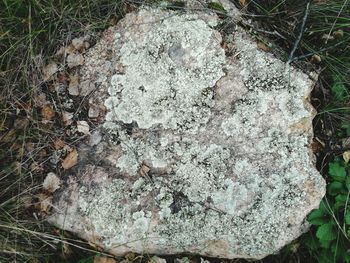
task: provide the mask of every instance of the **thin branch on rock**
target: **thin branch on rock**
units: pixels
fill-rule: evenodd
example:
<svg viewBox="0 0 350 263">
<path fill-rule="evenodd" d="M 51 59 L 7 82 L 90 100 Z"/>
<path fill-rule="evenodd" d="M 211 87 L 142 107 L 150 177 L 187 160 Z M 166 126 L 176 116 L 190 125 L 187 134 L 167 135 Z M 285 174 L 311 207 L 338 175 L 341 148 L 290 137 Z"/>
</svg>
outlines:
<svg viewBox="0 0 350 263">
<path fill-rule="evenodd" d="M 300 29 L 298 37 L 295 43 L 294 44 L 293 48 L 291 52 L 288 60 L 287 63 L 288 64 L 292 61 L 294 54 L 298 47 L 305 29 L 305 26 L 307 18 L 308 17 L 311 0 L 308 0 L 308 2 L 306 4 L 304 15 Z"/>
</svg>

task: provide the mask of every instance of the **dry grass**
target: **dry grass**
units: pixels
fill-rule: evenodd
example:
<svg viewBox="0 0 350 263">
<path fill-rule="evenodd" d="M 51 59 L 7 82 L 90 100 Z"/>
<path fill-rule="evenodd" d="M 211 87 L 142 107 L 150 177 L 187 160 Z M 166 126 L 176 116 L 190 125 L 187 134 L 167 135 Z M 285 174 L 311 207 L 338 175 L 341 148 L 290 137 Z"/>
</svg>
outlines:
<svg viewBox="0 0 350 263">
<path fill-rule="evenodd" d="M 115 23 L 124 14 L 126 6 L 124 0 L 75 0 L 34 0 L 30 1 L 14 0 L 1 0 L 0 5 L 0 190 L 0 262 L 77 262 L 79 257 L 87 257 L 89 248 L 82 242 L 42 222 L 40 214 L 36 208 L 37 196 L 46 171 L 52 169 L 49 158 L 55 138 L 62 136 L 62 130 L 58 121 L 52 125 L 44 125 L 41 121 L 40 109 L 34 105 L 38 90 L 44 90 L 48 88 L 42 80 L 41 68 L 52 56 L 59 46 L 82 34 L 94 34 Z M 350 63 L 350 49 L 348 45 L 350 41 L 350 9 L 347 1 L 341 0 L 317 1 L 312 4 L 306 21 L 305 32 L 295 53 L 294 61 L 311 61 L 317 55 L 322 60 L 313 65 L 322 71 L 322 78 L 319 86 L 315 93 L 314 103 L 320 113 L 315 121 L 316 135 L 327 144 L 319 158 L 326 156 L 329 160 L 338 153 L 333 151 L 331 143 L 345 137 L 341 125 L 349 123 L 349 98 L 348 87 Z M 300 32 L 300 24 L 306 2 L 289 0 L 241 1 L 234 2 L 241 8 L 240 3 L 249 3 L 244 9 L 249 17 L 257 22 L 253 30 L 258 36 L 265 37 L 286 50 L 285 57 L 287 59 Z M 302 262 L 306 260 L 313 260 L 310 252 L 304 248 L 301 241 L 296 241 L 284 249 L 279 255 L 267 258 L 264 262 Z M 346 88 L 343 93 L 335 94 L 332 88 L 337 81 L 343 84 Z M 55 94 L 51 94 L 47 99 L 55 101 Z M 302 247 L 295 253 L 297 247 Z"/>
</svg>

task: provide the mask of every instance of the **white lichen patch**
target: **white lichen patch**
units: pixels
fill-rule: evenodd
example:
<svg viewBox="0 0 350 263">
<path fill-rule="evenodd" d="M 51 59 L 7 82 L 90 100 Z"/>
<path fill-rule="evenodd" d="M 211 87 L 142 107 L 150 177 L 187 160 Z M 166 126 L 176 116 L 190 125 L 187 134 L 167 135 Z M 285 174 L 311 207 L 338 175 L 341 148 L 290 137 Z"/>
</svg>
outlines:
<svg viewBox="0 0 350 263">
<path fill-rule="evenodd" d="M 201 11 L 175 11 L 145 8 L 129 14 L 106 33 L 99 43 L 85 55 L 85 65 L 82 70 L 86 81 L 97 73 L 93 87 L 99 87 L 98 94 L 102 94 L 108 111 L 103 125 L 104 133 L 88 154 L 93 158 L 81 162 L 67 184 L 61 187 L 50 221 L 99 245 L 115 255 L 122 255 L 129 252 L 156 254 L 194 253 L 213 257 L 258 259 L 275 252 L 304 232 L 307 227 L 305 216 L 317 206 L 324 194 L 325 183 L 316 169 L 310 147 L 314 112 L 307 99 L 315 82 L 299 70 L 289 66 L 273 56 L 258 49 L 254 40 L 238 27 L 232 26 L 232 33 L 227 35 L 216 28 L 223 21 L 215 15 Z M 225 55 L 227 45 L 232 48 Z M 109 64 L 107 71 L 101 70 Z"/>
<path fill-rule="evenodd" d="M 225 60 L 224 50 L 220 48 L 221 37 L 219 33 L 212 29 L 210 25 L 195 14 L 161 15 L 162 10 L 142 10 L 135 19 L 146 17 L 152 21 L 145 22 L 141 19 L 139 23 L 130 26 L 130 31 L 135 30 L 138 38 L 131 37 L 129 31 L 123 34 L 117 33 L 115 37 L 115 46 L 119 49 L 120 57 L 119 61 L 125 69 L 122 73 L 118 73 L 112 76 L 109 92 L 111 96 L 106 101 L 106 106 L 110 111 L 106 117 L 107 122 L 114 122 L 121 121 L 125 123 L 137 122 L 140 128 L 146 129 L 160 123 L 164 128 L 177 129 L 182 128 L 194 132 L 201 124 L 205 124 L 209 117 L 210 109 L 212 105 L 213 87 L 218 80 L 224 75 L 222 68 Z"/>
</svg>

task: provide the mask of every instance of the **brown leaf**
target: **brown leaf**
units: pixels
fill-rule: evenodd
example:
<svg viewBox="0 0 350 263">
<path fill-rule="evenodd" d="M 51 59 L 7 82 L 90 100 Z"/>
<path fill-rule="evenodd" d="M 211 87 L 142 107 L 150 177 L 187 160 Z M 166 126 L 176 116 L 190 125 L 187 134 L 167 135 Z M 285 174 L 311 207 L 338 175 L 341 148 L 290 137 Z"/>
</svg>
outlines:
<svg viewBox="0 0 350 263">
<path fill-rule="evenodd" d="M 95 256 L 94 259 L 94 263 L 116 263 L 118 262 L 114 259 L 109 257 L 103 256 Z"/>
<path fill-rule="evenodd" d="M 62 164 L 63 169 L 67 170 L 74 166 L 78 163 L 78 153 L 76 149 L 72 149 L 74 150 L 68 154 L 63 161 Z"/>
<path fill-rule="evenodd" d="M 150 167 L 147 163 L 143 162 L 138 172 L 139 175 L 143 177 L 147 177 L 146 178 L 148 177 L 149 170 L 150 172 Z"/>
<path fill-rule="evenodd" d="M 65 73 L 60 73 L 59 75 L 58 73 L 58 78 L 57 78 L 59 86 L 63 87 L 67 87 L 69 82 L 69 75 L 68 75 Z"/>
<path fill-rule="evenodd" d="M 55 116 L 55 112 L 52 106 L 50 105 L 45 105 L 41 110 L 41 114 L 43 118 L 45 121 L 49 121 L 53 119 Z"/>
<path fill-rule="evenodd" d="M 262 41 L 258 41 L 257 44 L 258 48 L 262 50 L 267 52 L 271 51 L 271 48 L 263 42 Z"/>
<path fill-rule="evenodd" d="M 248 0 L 239 0 L 240 5 L 244 8 L 244 7 L 248 6 L 249 2 Z"/>
<path fill-rule="evenodd" d="M 38 163 L 39 162 L 34 161 L 30 166 L 30 170 L 33 172 L 37 173 L 41 173 L 45 170 L 44 169 L 43 165 Z"/>
<path fill-rule="evenodd" d="M 47 100 L 46 101 L 46 97 L 45 93 L 42 93 L 42 92 L 38 94 L 34 97 L 34 105 L 37 107 L 42 107 L 46 104 L 49 104 Z"/>
<path fill-rule="evenodd" d="M 30 121 L 29 120 L 27 117 L 19 117 L 15 119 L 14 124 L 14 128 L 17 130 L 22 130 L 26 129 L 29 124 Z"/>
<path fill-rule="evenodd" d="M 63 141 L 64 140 L 58 139 L 54 142 L 54 146 L 55 150 L 59 150 L 63 148 L 65 148 L 63 147 L 67 144 Z"/>
</svg>

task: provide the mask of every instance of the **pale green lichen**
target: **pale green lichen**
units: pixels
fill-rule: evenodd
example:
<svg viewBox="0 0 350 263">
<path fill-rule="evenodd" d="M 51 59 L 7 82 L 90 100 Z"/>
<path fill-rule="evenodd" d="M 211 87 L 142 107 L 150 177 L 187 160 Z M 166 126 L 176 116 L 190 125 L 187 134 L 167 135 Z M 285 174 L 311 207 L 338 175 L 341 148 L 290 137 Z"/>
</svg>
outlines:
<svg viewBox="0 0 350 263">
<path fill-rule="evenodd" d="M 207 88 L 214 86 L 217 80 L 224 75 L 222 68 L 225 60 L 224 51 L 220 48 L 221 36 L 214 31 L 205 21 L 200 19 L 197 14 L 181 14 L 167 17 L 160 22 L 155 20 L 139 27 L 142 36 L 134 40 L 116 33 L 115 38 L 116 43 L 123 43 L 120 50 L 120 62 L 125 68 L 125 73 L 113 75 L 109 89 L 110 96 L 105 103 L 110 112 L 106 117 L 107 122 L 121 121 L 125 123 L 136 121 L 140 128 L 149 128 L 159 123 L 165 128 L 190 130 L 194 132 L 208 120 L 212 98 L 213 90 Z M 154 16 L 159 10 L 141 11 L 139 16 Z M 159 23 L 153 27 L 152 23 Z"/>
</svg>

